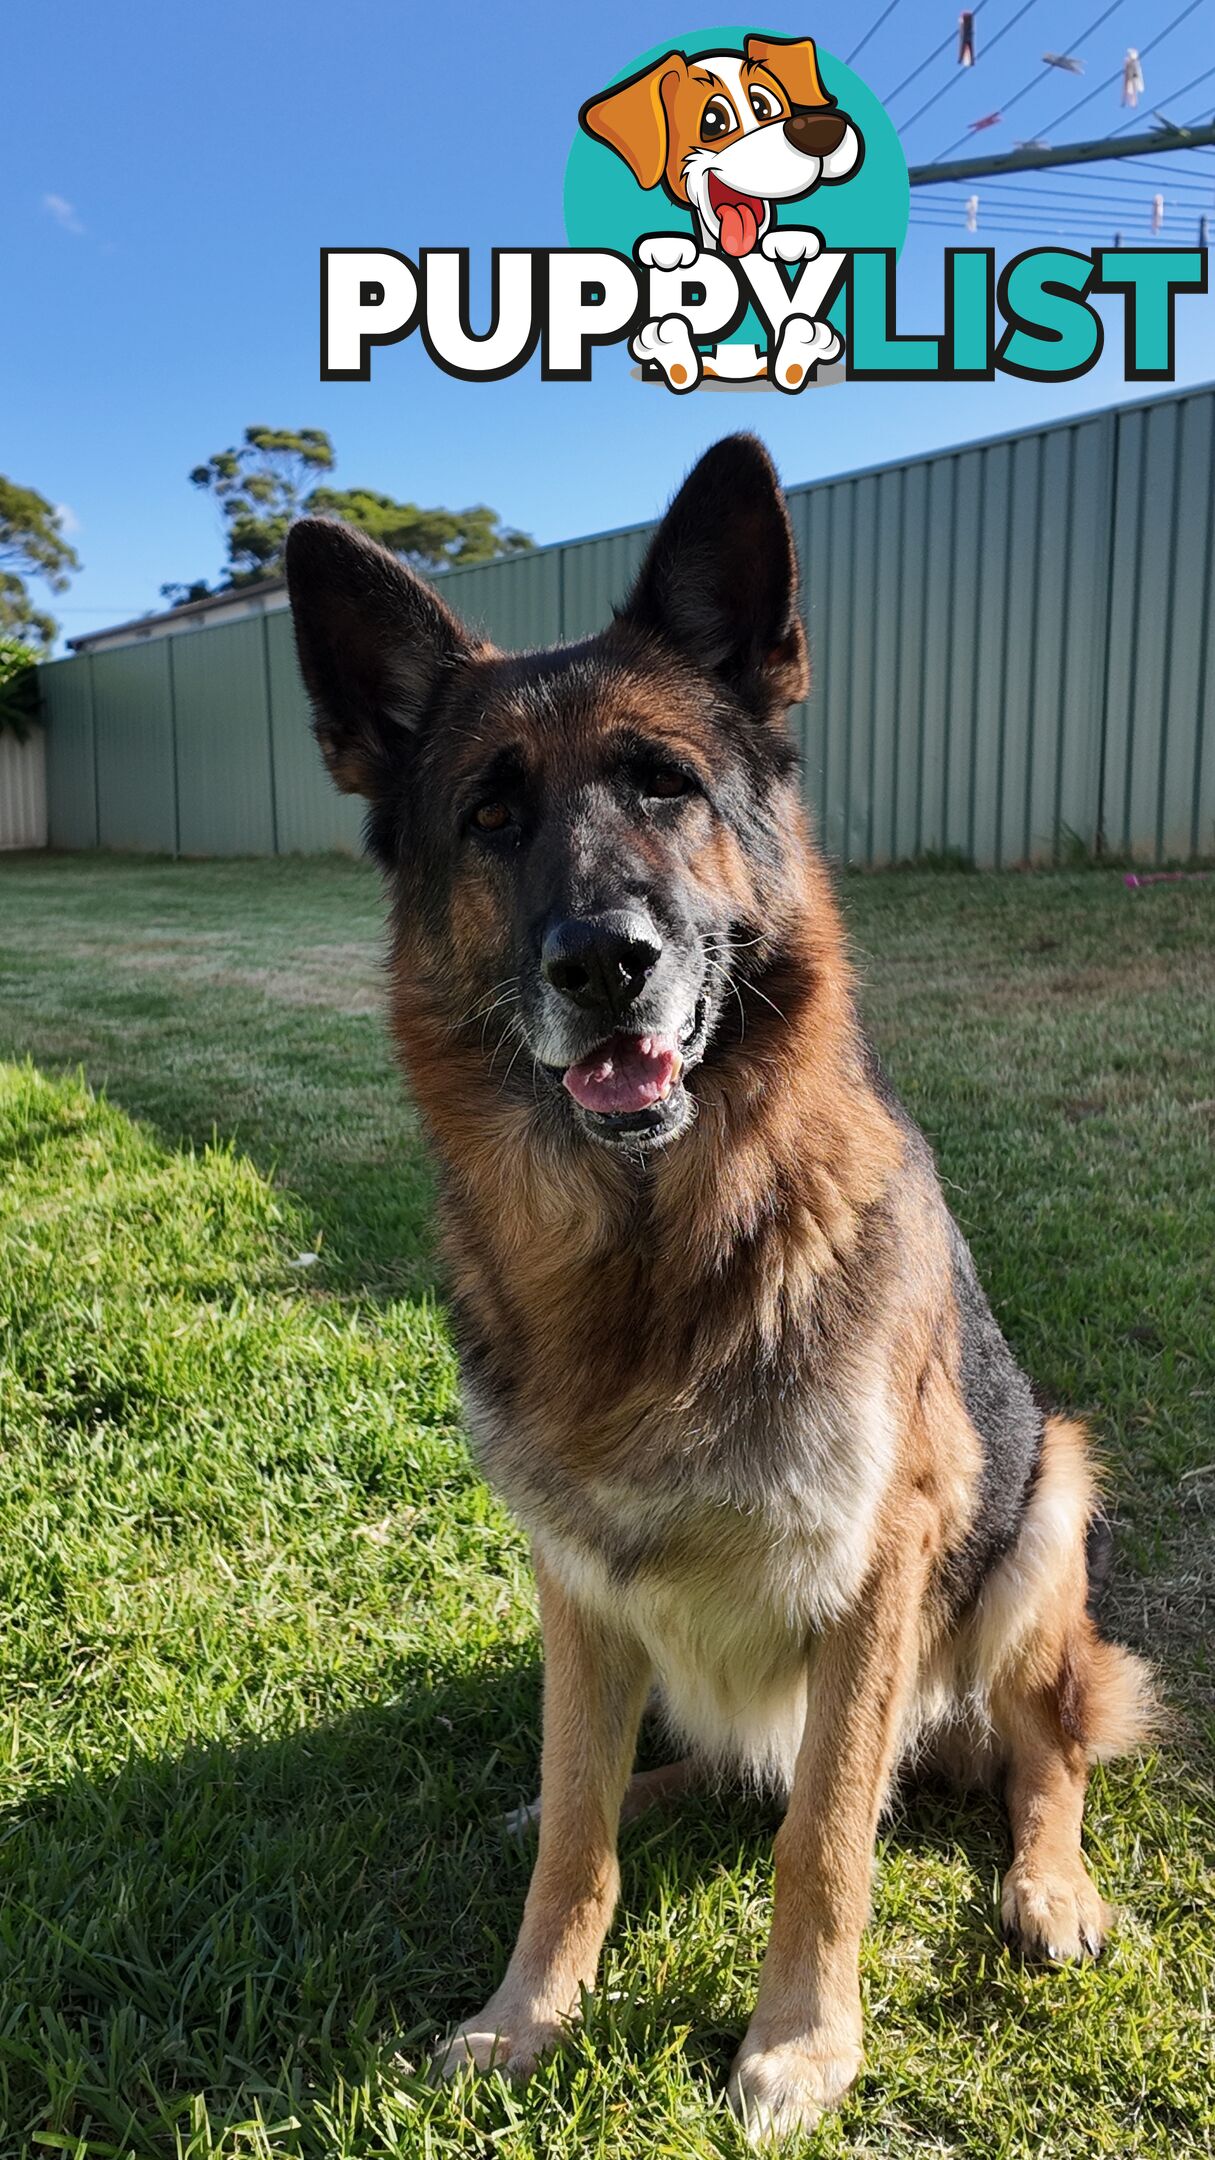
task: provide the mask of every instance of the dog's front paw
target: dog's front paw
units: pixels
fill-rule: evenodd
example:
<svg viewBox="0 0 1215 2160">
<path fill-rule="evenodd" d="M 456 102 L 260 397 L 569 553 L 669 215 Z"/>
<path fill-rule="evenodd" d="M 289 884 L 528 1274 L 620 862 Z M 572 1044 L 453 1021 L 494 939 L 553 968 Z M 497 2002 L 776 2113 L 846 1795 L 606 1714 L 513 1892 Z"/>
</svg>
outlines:
<svg viewBox="0 0 1215 2160">
<path fill-rule="evenodd" d="M 641 266 L 669 271 L 690 267 L 697 260 L 698 250 L 695 240 L 690 235 L 676 234 L 654 234 L 643 237 L 637 244 L 636 255 Z"/>
<path fill-rule="evenodd" d="M 1099 1956 L 1114 1917 L 1078 1857 L 1062 1869 L 1038 1868 L 1030 1861 L 1016 1861 L 1004 1880 L 1001 1910 L 1002 1925 L 1009 1944 L 1029 1956 L 1059 1962 Z"/>
<path fill-rule="evenodd" d="M 692 342 L 686 321 L 678 316 L 669 316 L 643 324 L 630 341 L 630 352 L 643 366 L 652 365 L 660 369 L 672 390 L 682 393 L 695 389 L 700 382 L 702 370 L 701 356 Z"/>
<path fill-rule="evenodd" d="M 773 370 L 774 379 L 781 390 L 798 391 L 818 367 L 836 359 L 842 350 L 842 340 L 829 323 L 802 316 L 790 316 L 783 328 Z"/>
<path fill-rule="evenodd" d="M 728 2090 L 730 2103 L 743 2125 L 749 2142 L 756 2147 L 813 2128 L 825 2111 L 839 2100 L 856 2077 L 862 2060 L 860 2044 L 846 2043 L 820 2049 L 811 2041 L 785 2042 L 763 2047 L 745 2040 L 734 2063 Z"/>
<path fill-rule="evenodd" d="M 811 228 L 783 227 L 777 226 L 767 233 L 761 242 L 761 252 L 767 259 L 791 264 L 813 260 L 821 253 L 823 244 L 821 234 Z"/>
<path fill-rule="evenodd" d="M 541 2057 L 559 2043 L 566 2027 L 560 2019 L 540 2017 L 491 2001 L 479 2015 L 467 2020 L 438 2045 L 432 2061 L 430 2074 L 433 2084 L 451 2080 L 468 2070 L 478 2073 L 496 2071 L 513 2081 L 528 2078 Z"/>
</svg>

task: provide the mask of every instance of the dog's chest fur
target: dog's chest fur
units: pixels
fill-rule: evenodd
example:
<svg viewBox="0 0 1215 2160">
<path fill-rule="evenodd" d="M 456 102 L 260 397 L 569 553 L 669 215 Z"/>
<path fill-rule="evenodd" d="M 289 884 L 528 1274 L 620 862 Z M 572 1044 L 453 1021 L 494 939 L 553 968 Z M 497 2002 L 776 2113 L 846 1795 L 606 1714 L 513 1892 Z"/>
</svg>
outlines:
<svg viewBox="0 0 1215 2160">
<path fill-rule="evenodd" d="M 548 1433 L 519 1424 L 475 1382 L 465 1382 L 465 1401 L 477 1451 L 487 1475 L 525 1524 L 549 1566 L 576 1601 L 645 1644 L 671 1721 L 699 1752 L 783 1785 L 789 1780 L 803 1723 L 807 1651 L 818 1629 L 845 1610 L 858 1592 L 871 1556 L 877 1511 L 891 1477 L 894 1443 L 883 1358 L 877 1350 L 835 1362 L 829 1384 L 772 1365 L 646 1402 L 644 1381 L 625 1404 L 604 1409 L 625 1436 L 613 1450 L 585 1460 L 554 1403 Z"/>
</svg>

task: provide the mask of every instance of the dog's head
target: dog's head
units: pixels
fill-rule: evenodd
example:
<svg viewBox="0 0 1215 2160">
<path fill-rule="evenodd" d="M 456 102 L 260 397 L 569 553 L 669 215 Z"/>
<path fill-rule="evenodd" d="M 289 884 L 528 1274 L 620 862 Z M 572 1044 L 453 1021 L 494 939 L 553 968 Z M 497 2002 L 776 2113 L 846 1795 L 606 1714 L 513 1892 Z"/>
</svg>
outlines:
<svg viewBox="0 0 1215 2160">
<path fill-rule="evenodd" d="M 770 461 L 756 439 L 738 435 L 709 450 L 675 499 L 611 628 L 580 645 L 512 656 L 475 641 L 431 589 L 384 550 L 341 524 L 305 519 L 288 536 L 287 566 L 299 654 L 322 750 L 336 784 L 369 800 L 368 840 L 394 886 L 396 1023 L 423 1102 L 456 1082 L 482 1090 L 487 1109 L 511 1090 L 548 1129 L 637 1149 L 671 1141 L 696 1115 L 696 1071 L 765 1017 L 758 984 L 799 910 L 803 836 L 785 711 L 808 687 L 791 528 Z"/>
<path fill-rule="evenodd" d="M 864 151 L 860 131 L 823 88 L 813 40 L 746 37 L 743 51 L 691 58 L 675 51 L 633 78 L 588 101 L 579 115 L 582 128 L 621 155 L 644 190 L 663 185 L 670 199 L 693 208 L 707 240 L 735 258 L 750 252 L 769 225 L 772 202 L 800 198 L 821 184 L 845 181 L 859 168 Z"/>
</svg>

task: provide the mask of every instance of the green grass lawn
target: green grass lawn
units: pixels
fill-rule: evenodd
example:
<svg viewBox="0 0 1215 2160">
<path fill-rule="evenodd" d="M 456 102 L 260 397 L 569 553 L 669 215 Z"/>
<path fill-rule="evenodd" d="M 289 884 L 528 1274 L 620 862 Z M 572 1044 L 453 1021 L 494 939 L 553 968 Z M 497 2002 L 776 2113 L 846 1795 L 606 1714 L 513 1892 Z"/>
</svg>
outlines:
<svg viewBox="0 0 1215 2160">
<path fill-rule="evenodd" d="M 498 1818 L 536 1785 L 539 1670 L 533 1601 L 522 1540 L 469 1468 L 430 1232 L 430 1175 L 380 1025 L 379 898 L 370 872 L 343 863 L 182 864 L 0 857 L 0 1755 L 0 2156 L 306 2155 L 313 2160 L 742 2155 L 719 2093 L 749 2010 L 769 1912 L 772 1811 L 744 1798 L 703 1799 L 624 1833 L 622 1904 L 587 2030 L 524 2091 L 429 2091 L 420 2070 L 437 2029 L 483 2000 L 508 1951 L 530 1864 Z M 863 1967 L 869 2046 L 866 2074 L 812 2150 L 867 2155 L 1199 2155 L 1215 2134 L 1215 1806 L 1211 1799 L 1215 1290 L 1215 882 L 1126 891 L 1115 873 L 1026 878 L 903 874 L 846 882 L 866 1009 L 895 1078 L 928 1132 L 1006 1329 L 1038 1382 L 1102 1431 L 1119 1531 L 1116 1625 L 1163 1662 L 1178 1729 L 1162 1754 L 1095 1779 L 1087 1839 L 1103 1888 L 1126 1909 L 1118 1940 L 1097 1968 L 1042 1974 L 1008 1957 L 996 1930 L 1004 1825 L 993 1802 L 910 1794 L 883 1835 Z"/>
</svg>

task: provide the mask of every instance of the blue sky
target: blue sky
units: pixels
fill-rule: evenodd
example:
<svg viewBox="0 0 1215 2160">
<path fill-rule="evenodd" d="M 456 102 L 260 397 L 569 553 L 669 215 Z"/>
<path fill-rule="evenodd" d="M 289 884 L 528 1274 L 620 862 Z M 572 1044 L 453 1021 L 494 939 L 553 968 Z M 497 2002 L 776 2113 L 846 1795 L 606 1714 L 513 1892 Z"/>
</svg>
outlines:
<svg viewBox="0 0 1215 2160">
<path fill-rule="evenodd" d="M 445 378 L 413 340 L 386 355 L 371 384 L 320 384 L 317 361 L 317 249 L 322 245 L 561 245 L 561 180 L 579 105 L 644 49 L 718 19 L 647 5 L 582 8 L 469 1 L 446 12 L 372 0 L 264 0 L 194 9 L 46 1 L 24 15 L 20 72 L 26 91 L 7 102 L 0 237 L 10 329 L 0 352 L 0 470 L 67 506 L 85 568 L 55 609 L 69 635 L 155 607 L 163 581 L 217 573 L 223 552 L 213 507 L 187 483 L 189 468 L 257 422 L 325 427 L 338 447 L 338 484 L 368 484 L 426 504 L 487 501 L 542 541 L 650 517 L 688 464 L 716 436 L 740 424 L 759 430 L 790 483 L 1101 405 L 1125 396 L 1118 337 L 1093 373 L 1070 385 L 848 385 L 803 393 L 676 397 L 632 380 L 621 352 L 600 354 L 590 384 L 540 384 L 535 367 L 500 384 L 470 385 Z M 1085 77 L 1055 72 L 1031 89 L 1046 50 L 1064 54 L 1106 8 L 1096 0 L 982 0 L 977 68 L 959 71 L 951 44 L 890 106 L 912 164 L 937 159 L 979 118 L 1025 90 L 1005 123 L 979 138 L 985 150 L 1046 132 L 1055 142 L 1108 132 L 1127 120 L 1110 77 L 1131 43 L 1144 50 L 1145 104 L 1184 122 L 1215 113 L 1215 0 L 1203 0 L 1162 39 L 1187 0 L 1122 0 L 1079 49 Z M 1007 254 L 1058 238 L 1080 248 L 1142 230 L 1155 188 L 1166 194 L 1166 236 L 1193 245 L 1201 208 L 1215 214 L 1215 152 L 1205 151 L 1150 176 L 1132 164 L 1094 168 L 1091 183 L 1039 180 L 1037 192 L 982 188 L 980 236 Z M 876 24 L 853 63 L 883 99 L 956 28 L 953 0 L 813 0 L 767 14 L 763 28 L 815 37 L 825 52 L 847 58 Z M 918 195 L 900 276 L 908 328 L 939 329 L 942 247 L 964 237 L 959 191 L 931 213 Z M 1215 296 L 1179 304 L 1178 382 L 1215 376 Z M 1091 231 L 1051 207 L 1069 188 L 1084 196 Z"/>
</svg>

